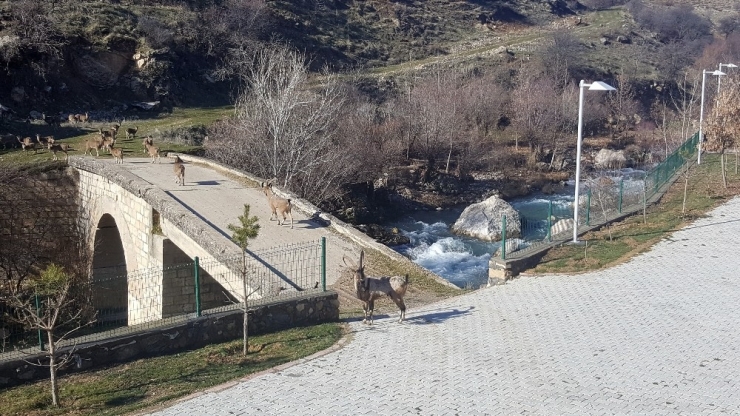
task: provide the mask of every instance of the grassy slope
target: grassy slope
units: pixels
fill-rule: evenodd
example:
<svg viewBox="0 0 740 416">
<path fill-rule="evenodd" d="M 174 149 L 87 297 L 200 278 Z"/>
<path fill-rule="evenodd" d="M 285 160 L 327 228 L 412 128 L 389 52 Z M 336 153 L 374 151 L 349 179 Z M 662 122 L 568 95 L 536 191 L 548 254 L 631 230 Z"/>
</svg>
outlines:
<svg viewBox="0 0 740 416">
<path fill-rule="evenodd" d="M 124 149 L 124 162 L 127 157 L 144 157 L 143 151 L 142 138 L 151 134 L 155 141 L 155 145 L 160 147 L 161 151 L 191 152 L 196 151 L 199 147 L 180 144 L 163 142 L 161 137 L 179 129 L 200 125 L 208 126 L 218 120 L 229 116 L 234 110 L 230 107 L 215 107 L 213 108 L 176 108 L 170 113 L 154 115 L 150 117 L 142 116 L 135 120 L 124 120 L 121 126 L 116 146 Z M 85 150 L 85 141 L 98 136 L 98 128 L 109 129 L 112 123 L 92 120 L 91 122 L 74 125 L 64 122 L 61 127 L 53 127 L 47 126 L 38 121 L 32 123 L 10 122 L 2 127 L 15 132 L 22 137 L 29 136 L 34 138 L 37 133 L 43 136 L 52 135 L 62 143 L 68 143 L 74 150 L 69 153 L 73 155 L 82 155 Z M 30 151 L 24 152 L 19 148 L 16 149 L 0 150 L 0 163 L 17 164 L 42 164 L 52 160 L 52 154 L 45 149 L 40 150 L 35 154 Z M 137 139 L 131 140 L 125 140 L 125 129 L 134 126 L 139 127 L 136 135 Z M 101 152 L 100 158 L 112 158 L 109 154 Z M 64 155 L 58 152 L 57 156 L 63 159 Z"/>
<path fill-rule="evenodd" d="M 297 328 L 270 334 L 250 337 L 250 354 L 245 358 L 241 357 L 242 345 L 241 340 L 212 345 L 198 350 L 140 360 L 106 369 L 66 376 L 60 379 L 60 408 L 52 408 L 48 381 L 41 381 L 28 385 L 0 391 L 0 414 L 11 416 L 92 415 L 119 415 L 170 401 L 194 392 L 308 356 L 329 347 L 339 340 L 343 333 L 343 328 L 337 324 L 323 324 L 317 326 Z"/>
</svg>

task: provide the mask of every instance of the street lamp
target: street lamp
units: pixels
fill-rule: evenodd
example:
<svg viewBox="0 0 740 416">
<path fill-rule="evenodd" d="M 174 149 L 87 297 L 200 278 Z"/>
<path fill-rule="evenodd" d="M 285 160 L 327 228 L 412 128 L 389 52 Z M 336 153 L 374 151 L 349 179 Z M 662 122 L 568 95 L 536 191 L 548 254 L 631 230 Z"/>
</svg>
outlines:
<svg viewBox="0 0 740 416">
<path fill-rule="evenodd" d="M 700 164 L 701 160 L 701 154 L 702 152 L 701 147 L 703 139 L 703 134 L 702 130 L 703 126 L 703 114 L 705 86 L 705 82 L 706 74 L 710 74 L 719 77 L 726 74 L 719 70 L 712 71 L 702 70 L 702 91 L 701 96 L 700 115 L 698 149 L 697 164 Z"/>
<path fill-rule="evenodd" d="M 721 72 L 723 66 L 729 68 L 737 68 L 738 66 L 732 63 L 726 64 L 724 64 L 720 63 L 719 66 L 718 70 Z M 722 76 L 718 76 L 718 85 L 717 89 L 718 95 L 720 91 L 721 77 Z"/>
<path fill-rule="evenodd" d="M 575 191 L 574 202 L 573 243 L 578 243 L 578 217 L 579 197 L 580 175 L 581 146 L 582 138 L 583 110 L 584 89 L 587 88 L 590 90 L 599 91 L 613 91 L 617 89 L 603 82 L 597 81 L 589 84 L 581 80 L 579 84 L 579 109 L 578 114 L 577 145 Z"/>
</svg>

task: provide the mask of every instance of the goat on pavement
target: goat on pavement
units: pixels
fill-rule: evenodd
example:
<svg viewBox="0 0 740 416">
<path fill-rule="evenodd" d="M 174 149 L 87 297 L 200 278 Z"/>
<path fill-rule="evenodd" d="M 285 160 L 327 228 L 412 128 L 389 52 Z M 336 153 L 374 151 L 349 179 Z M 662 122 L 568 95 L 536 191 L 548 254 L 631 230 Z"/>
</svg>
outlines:
<svg viewBox="0 0 740 416">
<path fill-rule="evenodd" d="M 408 275 L 404 277 L 399 276 L 383 277 L 366 277 L 364 271 L 364 251 L 361 251 L 359 265 L 357 265 L 350 259 L 345 256 L 343 259 L 345 265 L 352 269 L 355 292 L 356 297 L 363 302 L 364 318 L 362 323 L 369 324 L 373 324 L 373 313 L 375 300 L 384 296 L 390 297 L 400 310 L 400 317 L 398 322 L 402 322 L 405 318 L 406 307 L 403 298 L 405 295 L 409 282 Z"/>
</svg>

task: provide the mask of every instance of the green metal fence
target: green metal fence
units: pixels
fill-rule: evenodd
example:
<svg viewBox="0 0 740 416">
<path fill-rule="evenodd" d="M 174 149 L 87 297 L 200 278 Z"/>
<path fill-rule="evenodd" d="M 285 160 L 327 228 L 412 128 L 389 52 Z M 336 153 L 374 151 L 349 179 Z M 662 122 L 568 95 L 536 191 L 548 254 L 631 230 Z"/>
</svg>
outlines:
<svg viewBox="0 0 740 416">
<path fill-rule="evenodd" d="M 610 222 L 625 215 L 640 211 L 657 195 L 665 191 L 665 186 L 684 165 L 696 156 L 699 138 L 698 131 L 661 162 L 638 178 L 630 178 L 610 179 L 616 175 L 603 174 L 598 177 L 584 180 L 585 192 L 581 193 L 578 218 L 579 234 L 592 227 Z M 526 241 L 522 239 L 506 239 L 504 234 L 498 255 L 504 260 L 525 257 L 554 242 L 563 242 L 573 238 L 573 204 L 566 206 L 554 204 L 551 200 L 547 209 L 527 215 L 520 215 L 520 228 L 523 235 L 528 236 Z M 502 221 L 502 228 L 507 223 Z"/>
<path fill-rule="evenodd" d="M 94 269 L 91 278 L 91 302 L 96 312 L 94 323 L 75 334 L 75 339 L 69 341 L 79 343 L 99 340 L 192 319 L 198 316 L 243 308 L 243 276 L 246 280 L 249 307 L 278 302 L 312 292 L 326 291 L 326 239 L 321 240 L 285 245 L 262 250 L 246 251 L 244 257 L 240 255 L 226 258 L 191 259 L 168 266 L 128 272 L 122 267 Z M 37 331 L 29 331 L 11 322 L 12 309 L 0 302 L 0 334 L 2 338 L 0 361 L 16 359 L 23 354 L 19 350 L 30 349 L 37 351 L 44 348 Z"/>
</svg>

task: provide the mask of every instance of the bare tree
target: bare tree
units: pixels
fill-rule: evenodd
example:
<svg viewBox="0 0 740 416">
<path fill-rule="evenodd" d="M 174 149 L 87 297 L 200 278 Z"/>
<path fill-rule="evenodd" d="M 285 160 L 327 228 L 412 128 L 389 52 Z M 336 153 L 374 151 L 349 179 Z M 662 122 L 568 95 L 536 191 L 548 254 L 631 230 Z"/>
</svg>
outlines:
<svg viewBox="0 0 740 416">
<path fill-rule="evenodd" d="M 615 79 L 616 83 L 616 91 L 606 96 L 607 104 L 610 113 L 609 122 L 610 128 L 612 132 L 612 138 L 620 140 L 623 133 L 631 127 L 633 127 L 639 119 L 638 113 L 639 111 L 639 105 L 635 98 L 635 93 L 631 82 L 625 74 L 618 74 Z"/>
<path fill-rule="evenodd" d="M 705 150 L 720 153 L 723 184 L 727 188 L 727 183 L 725 163 L 725 149 L 733 147 L 736 139 L 740 133 L 740 126 L 737 122 L 740 117 L 740 83 L 734 79 L 730 79 L 723 84 L 723 88 L 718 97 L 716 104 L 709 115 L 706 126 L 707 138 Z"/>
<path fill-rule="evenodd" d="M 697 103 L 700 98 L 700 76 L 686 71 L 677 83 L 677 93 L 671 92 L 671 99 L 674 107 L 678 113 L 680 129 L 680 134 L 678 139 L 681 143 L 687 139 L 695 130 L 693 123 L 694 116 L 697 110 Z"/>
<path fill-rule="evenodd" d="M 52 404 L 59 407 L 59 392 L 57 372 L 74 358 L 75 343 L 70 347 L 61 348 L 64 342 L 75 332 L 93 323 L 95 319 L 89 299 L 89 288 L 86 278 L 67 274 L 62 267 L 52 263 L 37 277 L 29 278 L 19 287 L 10 287 L 6 292 L 6 300 L 13 312 L 8 318 L 21 324 L 28 330 L 40 330 L 46 333 L 46 348 L 44 354 L 48 362 L 28 361 L 30 364 L 49 367 L 50 377 Z"/>
<path fill-rule="evenodd" d="M 257 237 L 261 226 L 257 223 L 259 218 L 255 216 L 250 217 L 250 205 L 244 204 L 244 214 L 238 217 L 240 225 L 229 224 L 228 229 L 233 232 L 232 239 L 242 249 L 242 263 L 241 267 L 242 281 L 242 295 L 244 300 L 242 309 L 243 313 L 243 356 L 246 356 L 248 352 L 248 297 L 260 288 L 259 287 L 248 293 L 248 280 L 247 276 L 248 272 L 248 267 L 246 255 L 246 251 L 249 241 Z"/>
<path fill-rule="evenodd" d="M 246 51 L 239 56 L 240 75 L 246 84 L 236 103 L 234 119 L 230 127 L 222 131 L 232 136 L 212 137 L 206 147 L 208 155 L 218 160 L 227 161 L 264 177 L 276 177 L 284 186 L 311 200 L 318 201 L 331 195 L 352 168 L 349 155 L 340 138 L 335 137 L 338 119 L 344 100 L 345 93 L 336 77 L 326 74 L 320 86 L 312 88 L 305 57 L 301 53 L 283 46 L 271 45 L 260 49 L 255 55 Z"/>
</svg>

